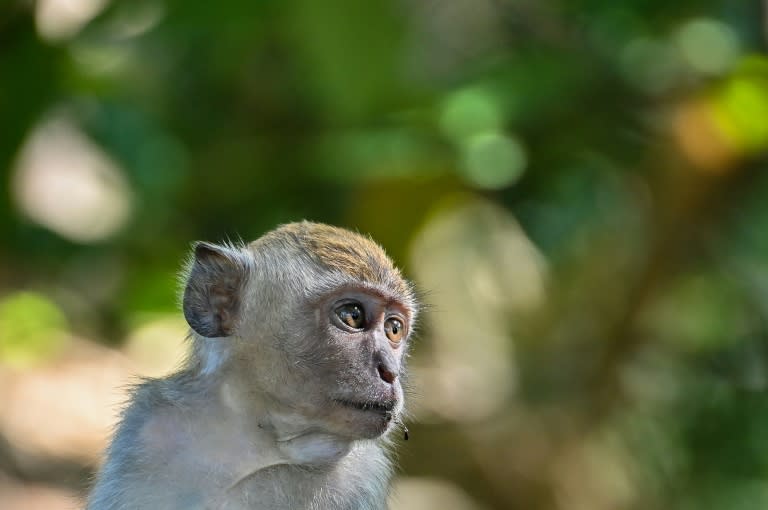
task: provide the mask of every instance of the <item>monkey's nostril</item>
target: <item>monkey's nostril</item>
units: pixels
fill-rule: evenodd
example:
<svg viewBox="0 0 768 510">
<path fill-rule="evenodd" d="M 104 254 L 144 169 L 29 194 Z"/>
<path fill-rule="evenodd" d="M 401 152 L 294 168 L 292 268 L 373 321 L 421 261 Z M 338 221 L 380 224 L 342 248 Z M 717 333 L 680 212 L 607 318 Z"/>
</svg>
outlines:
<svg viewBox="0 0 768 510">
<path fill-rule="evenodd" d="M 387 383 L 392 384 L 396 378 L 396 374 L 389 370 L 383 365 L 381 363 L 378 367 L 378 372 L 381 379 Z"/>
</svg>

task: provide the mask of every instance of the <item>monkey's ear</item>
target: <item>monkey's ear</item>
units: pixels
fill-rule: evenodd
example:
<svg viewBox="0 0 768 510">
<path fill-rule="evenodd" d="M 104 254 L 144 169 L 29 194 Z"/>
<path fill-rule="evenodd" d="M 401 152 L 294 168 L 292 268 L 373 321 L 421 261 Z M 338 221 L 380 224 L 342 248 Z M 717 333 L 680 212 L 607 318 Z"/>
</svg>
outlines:
<svg viewBox="0 0 768 510">
<path fill-rule="evenodd" d="M 248 271 L 247 255 L 236 248 L 201 242 L 194 244 L 193 260 L 190 265 L 183 295 L 183 311 L 185 318 L 192 329 L 205 338 L 230 336 L 234 333 L 239 315 L 242 298 L 241 296 Z"/>
</svg>

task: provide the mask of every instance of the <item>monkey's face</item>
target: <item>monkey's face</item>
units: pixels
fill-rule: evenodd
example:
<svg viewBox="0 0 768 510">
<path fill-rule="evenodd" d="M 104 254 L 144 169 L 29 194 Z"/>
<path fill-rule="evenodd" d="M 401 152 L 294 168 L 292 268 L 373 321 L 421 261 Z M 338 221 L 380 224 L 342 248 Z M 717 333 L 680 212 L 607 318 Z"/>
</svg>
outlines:
<svg viewBox="0 0 768 510">
<path fill-rule="evenodd" d="M 403 408 L 403 391 L 401 381 L 403 373 L 403 358 L 410 328 L 411 310 L 394 296 L 370 289 L 353 288 L 330 294 L 317 308 L 318 312 L 317 323 L 325 332 L 327 343 L 325 360 L 331 371 L 328 375 L 335 383 L 329 385 L 329 422 L 334 428 L 364 437 L 374 437 L 388 430 L 399 418 Z"/>
<path fill-rule="evenodd" d="M 280 399 L 292 399 L 301 413 L 323 427 L 327 432 L 355 439 L 377 437 L 390 429 L 398 420 L 403 409 L 403 390 L 401 382 L 404 370 L 403 363 L 413 314 L 407 305 L 386 290 L 359 286 L 346 286 L 299 307 L 295 318 L 301 329 L 310 333 L 305 338 L 297 337 L 283 339 L 288 361 L 286 368 L 287 380 L 273 388 Z M 293 385 L 300 391 L 296 394 L 286 395 Z"/>
</svg>

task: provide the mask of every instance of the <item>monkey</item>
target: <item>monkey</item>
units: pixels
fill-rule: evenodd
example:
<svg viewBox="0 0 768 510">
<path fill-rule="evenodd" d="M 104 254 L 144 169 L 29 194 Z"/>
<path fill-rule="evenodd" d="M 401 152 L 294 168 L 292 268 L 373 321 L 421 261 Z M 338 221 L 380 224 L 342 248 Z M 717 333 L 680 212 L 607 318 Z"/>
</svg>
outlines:
<svg viewBox="0 0 768 510">
<path fill-rule="evenodd" d="M 179 370 L 164 378 L 143 380 L 133 390 L 86 503 L 86 510 L 307 509 L 385 510 L 392 469 L 392 432 L 403 422 L 405 358 L 420 309 L 414 288 L 377 243 L 366 236 L 326 224 L 304 221 L 282 225 L 247 245 L 195 243 L 185 273 L 181 307 L 190 331 L 191 348 Z"/>
</svg>

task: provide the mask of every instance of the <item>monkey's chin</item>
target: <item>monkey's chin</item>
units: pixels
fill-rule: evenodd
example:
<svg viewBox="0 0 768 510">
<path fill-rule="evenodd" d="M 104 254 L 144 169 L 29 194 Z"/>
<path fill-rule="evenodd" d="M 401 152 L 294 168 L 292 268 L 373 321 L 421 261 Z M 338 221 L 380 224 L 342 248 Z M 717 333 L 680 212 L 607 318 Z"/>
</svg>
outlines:
<svg viewBox="0 0 768 510">
<path fill-rule="evenodd" d="M 344 433 L 356 439 L 375 439 L 386 433 L 397 420 L 399 410 L 396 401 L 378 402 L 359 402 L 344 400 L 335 400 L 336 407 L 333 418 L 334 424 L 342 429 Z"/>
</svg>

